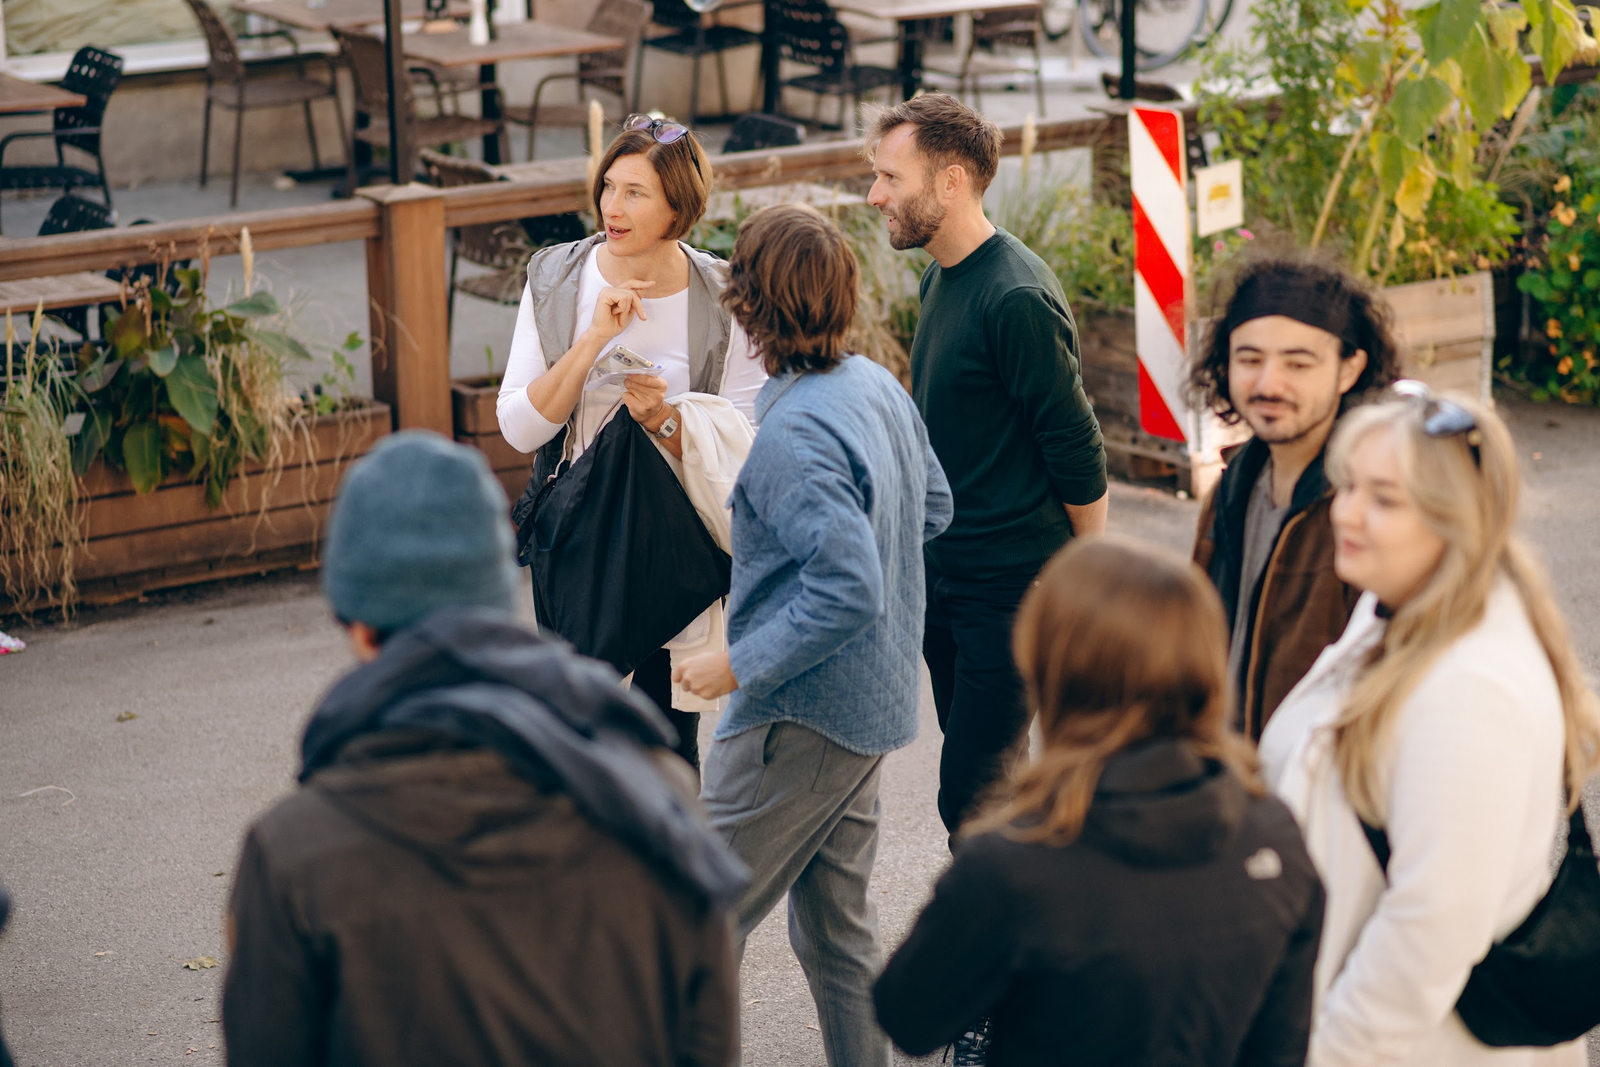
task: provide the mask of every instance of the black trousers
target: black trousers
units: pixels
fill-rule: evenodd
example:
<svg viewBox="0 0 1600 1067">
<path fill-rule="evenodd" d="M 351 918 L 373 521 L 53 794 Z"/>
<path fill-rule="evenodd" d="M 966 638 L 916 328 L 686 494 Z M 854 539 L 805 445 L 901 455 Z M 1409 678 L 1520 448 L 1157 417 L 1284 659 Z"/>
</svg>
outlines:
<svg viewBox="0 0 1600 1067">
<path fill-rule="evenodd" d="M 984 581 L 943 576 L 930 568 L 927 572 L 927 606 L 923 652 L 929 671 L 939 725 L 944 734 L 937 805 L 942 820 L 951 833 L 976 812 L 995 785 L 1007 775 L 1011 763 L 1024 749 L 1030 715 L 1012 653 L 1012 626 L 1018 605 L 1034 580 L 1033 572 Z"/>
<path fill-rule="evenodd" d="M 678 754 L 698 772 L 700 768 L 698 733 L 700 722 L 700 713 L 676 711 L 671 705 L 671 674 L 670 651 L 662 649 L 653 654 L 635 669 L 632 684 L 634 688 L 644 693 L 660 708 L 679 734 Z"/>
</svg>

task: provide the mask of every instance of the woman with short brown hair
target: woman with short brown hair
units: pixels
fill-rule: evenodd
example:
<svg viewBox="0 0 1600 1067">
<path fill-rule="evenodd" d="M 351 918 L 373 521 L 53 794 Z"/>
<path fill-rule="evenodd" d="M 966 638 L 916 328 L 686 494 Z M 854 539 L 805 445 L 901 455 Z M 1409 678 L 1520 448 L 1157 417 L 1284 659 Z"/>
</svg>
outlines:
<svg viewBox="0 0 1600 1067">
<path fill-rule="evenodd" d="M 1226 630 L 1218 596 L 1200 571 L 1174 557 L 1126 541 L 1073 541 L 1052 559 L 1022 603 L 1014 631 L 1014 652 L 1042 733 L 1043 749 L 1008 785 L 989 811 L 964 828 L 955 860 L 875 989 L 879 1021 L 902 1049 L 919 1056 L 955 1040 L 959 1049 L 986 1041 L 989 1065 L 1061 1063 L 1123 1067 L 1160 1062 L 1202 1065 L 1298 1064 L 1305 1052 L 1311 1012 L 1311 977 L 1322 916 L 1322 890 L 1292 818 L 1281 803 L 1264 795 L 1248 745 L 1227 727 Z"/>
<path fill-rule="evenodd" d="M 689 393 L 721 395 L 753 422 L 755 396 L 767 378 L 746 337 L 719 301 L 727 280 L 726 263 L 681 241 L 704 214 L 712 180 L 710 162 L 692 131 L 678 123 L 635 114 L 609 146 L 596 171 L 590 195 L 602 232 L 584 240 L 542 249 L 533 256 L 497 404 L 498 421 L 506 441 L 521 452 L 538 451 L 531 485 L 535 489 L 556 473 L 561 460 L 575 461 L 622 406 L 674 456 L 681 457 L 680 413 L 670 401 Z M 635 668 L 634 682 L 664 710 L 680 733 L 680 755 L 698 767 L 697 714 L 674 712 L 669 653 L 663 650 Z M 598 384 L 592 372 L 598 359 L 622 346 L 658 365 L 660 374 L 631 374 L 624 384 Z"/>
</svg>

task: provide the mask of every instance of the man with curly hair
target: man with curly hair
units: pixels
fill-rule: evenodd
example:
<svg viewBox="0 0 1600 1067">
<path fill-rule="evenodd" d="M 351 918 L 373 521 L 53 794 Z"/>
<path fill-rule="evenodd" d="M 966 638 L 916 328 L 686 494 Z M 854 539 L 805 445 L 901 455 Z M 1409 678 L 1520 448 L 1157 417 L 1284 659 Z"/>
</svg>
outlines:
<svg viewBox="0 0 1600 1067">
<path fill-rule="evenodd" d="M 1236 725 L 1255 740 L 1269 717 L 1326 646 L 1342 634 L 1359 593 L 1334 573 L 1334 537 L 1329 517 L 1333 491 L 1323 469 L 1323 452 L 1340 414 L 1396 378 L 1397 352 L 1384 310 L 1371 290 L 1337 266 L 1303 258 L 1281 256 L 1251 260 L 1234 277 L 1231 297 L 1211 325 L 1188 374 L 1193 400 L 1231 424 L 1244 420 L 1254 436 L 1225 455 L 1227 467 L 1202 510 L 1193 558 L 1217 586 L 1232 625 L 1229 668 L 1238 709 Z"/>
</svg>

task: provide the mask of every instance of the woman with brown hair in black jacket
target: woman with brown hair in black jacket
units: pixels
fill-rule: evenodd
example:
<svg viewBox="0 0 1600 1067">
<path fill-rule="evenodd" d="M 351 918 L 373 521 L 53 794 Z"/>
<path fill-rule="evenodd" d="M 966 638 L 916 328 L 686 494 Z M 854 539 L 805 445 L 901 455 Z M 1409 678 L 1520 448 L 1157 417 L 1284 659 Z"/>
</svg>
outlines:
<svg viewBox="0 0 1600 1067">
<path fill-rule="evenodd" d="M 1323 892 L 1293 819 L 1283 805 L 1264 793 L 1249 745 L 1227 728 L 1226 628 L 1217 595 L 1196 567 L 1126 541 L 1073 542 L 1049 563 L 1020 609 L 1014 633 L 1014 654 L 1041 724 L 1043 751 L 1013 778 L 994 807 L 964 828 L 962 848 L 874 990 L 879 1022 L 900 1047 L 919 1056 L 987 1024 L 990 1067 L 1030 1064 L 1115 1065 L 1298 1065 L 1304 1061 L 1310 1021 L 1312 972 L 1322 920 Z"/>
</svg>

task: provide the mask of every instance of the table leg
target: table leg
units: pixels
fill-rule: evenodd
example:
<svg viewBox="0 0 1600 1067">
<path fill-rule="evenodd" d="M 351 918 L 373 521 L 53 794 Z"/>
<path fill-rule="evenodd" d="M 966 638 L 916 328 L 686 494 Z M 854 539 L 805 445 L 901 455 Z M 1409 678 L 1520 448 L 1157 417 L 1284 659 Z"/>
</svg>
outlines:
<svg viewBox="0 0 1600 1067">
<path fill-rule="evenodd" d="M 763 90 L 762 112 L 777 115 L 781 96 L 780 71 L 780 49 L 776 34 L 772 3 L 766 3 L 764 7 L 760 65 Z"/>
<path fill-rule="evenodd" d="M 921 89 L 922 69 L 924 50 L 924 37 L 928 24 L 927 20 L 906 20 L 899 23 L 898 57 L 903 100 L 910 100 Z"/>
<path fill-rule="evenodd" d="M 496 66 L 492 63 L 480 64 L 481 114 L 484 119 L 502 119 L 500 93 L 494 89 L 496 74 Z M 497 165 L 503 162 L 501 146 L 501 133 L 492 133 L 484 135 L 482 147 L 482 161 L 489 165 Z"/>
</svg>

